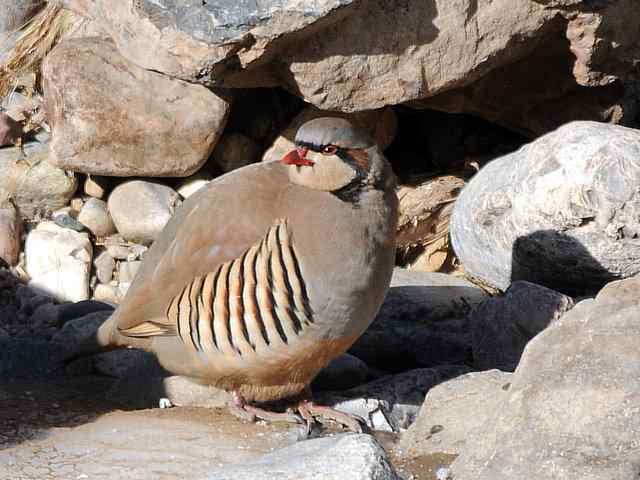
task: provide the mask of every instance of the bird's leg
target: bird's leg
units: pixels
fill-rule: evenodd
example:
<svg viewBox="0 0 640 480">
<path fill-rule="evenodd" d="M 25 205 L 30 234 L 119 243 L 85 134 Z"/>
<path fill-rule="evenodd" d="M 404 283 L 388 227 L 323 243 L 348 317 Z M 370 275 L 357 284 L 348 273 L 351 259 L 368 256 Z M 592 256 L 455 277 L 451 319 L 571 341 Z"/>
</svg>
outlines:
<svg viewBox="0 0 640 480">
<path fill-rule="evenodd" d="M 298 424 L 302 422 L 300 416 L 296 415 L 293 410 L 289 408 L 284 412 L 274 412 L 267 410 L 248 404 L 244 399 L 236 390 L 232 392 L 232 401 L 229 405 L 229 411 L 235 416 L 245 421 L 254 422 L 257 418 L 269 422 L 277 422 L 294 423 Z"/>
<path fill-rule="evenodd" d="M 311 399 L 311 391 L 308 386 L 305 390 L 306 396 L 309 398 L 301 400 L 297 407 L 298 412 L 306 420 L 308 433 L 317 418 L 322 423 L 322 420 L 329 420 L 337 423 L 356 433 L 363 433 L 363 425 L 366 425 L 365 421 L 357 415 L 352 415 L 342 412 L 330 407 L 317 405 Z"/>
</svg>

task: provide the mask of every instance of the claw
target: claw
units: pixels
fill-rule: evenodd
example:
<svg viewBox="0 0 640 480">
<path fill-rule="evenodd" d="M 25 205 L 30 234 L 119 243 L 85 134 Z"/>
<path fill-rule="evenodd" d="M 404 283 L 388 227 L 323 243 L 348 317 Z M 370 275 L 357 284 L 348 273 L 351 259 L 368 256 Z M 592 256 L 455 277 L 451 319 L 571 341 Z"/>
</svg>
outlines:
<svg viewBox="0 0 640 480">
<path fill-rule="evenodd" d="M 316 405 L 311 401 L 303 401 L 298 408 L 301 409 L 305 409 L 314 419 L 318 418 L 329 420 L 339 424 L 356 433 L 363 433 L 366 423 L 363 419 L 356 415 L 351 415 L 334 409 L 330 407 Z"/>
</svg>

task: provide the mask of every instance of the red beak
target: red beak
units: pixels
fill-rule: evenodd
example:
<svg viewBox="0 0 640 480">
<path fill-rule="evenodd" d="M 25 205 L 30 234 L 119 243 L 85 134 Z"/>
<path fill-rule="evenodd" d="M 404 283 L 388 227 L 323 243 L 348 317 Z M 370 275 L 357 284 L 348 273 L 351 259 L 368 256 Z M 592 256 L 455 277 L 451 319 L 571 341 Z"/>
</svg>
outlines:
<svg viewBox="0 0 640 480">
<path fill-rule="evenodd" d="M 298 147 L 290 152 L 281 159 L 281 162 L 287 165 L 306 166 L 313 166 L 314 162 L 306 158 L 306 154 L 308 153 L 308 147 Z"/>
</svg>

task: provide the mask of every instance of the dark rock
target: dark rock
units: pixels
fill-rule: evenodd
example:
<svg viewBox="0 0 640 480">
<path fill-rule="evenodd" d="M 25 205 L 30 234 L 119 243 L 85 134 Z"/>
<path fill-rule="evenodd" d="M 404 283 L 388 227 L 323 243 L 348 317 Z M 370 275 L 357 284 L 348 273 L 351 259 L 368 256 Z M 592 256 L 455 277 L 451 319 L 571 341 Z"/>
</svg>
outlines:
<svg viewBox="0 0 640 480">
<path fill-rule="evenodd" d="M 313 391 L 320 390 L 342 390 L 351 388 L 357 386 L 366 382 L 369 376 L 368 366 L 362 360 L 352 355 L 346 353 L 331 361 L 318 375 L 313 381 L 311 386 Z"/>
<path fill-rule="evenodd" d="M 399 371 L 420 367 L 429 367 L 446 364 L 463 364 L 471 361 L 471 340 L 467 317 L 472 307 L 486 299 L 487 295 L 482 289 L 462 279 L 439 273 L 432 273 L 395 269 L 391 287 L 378 315 L 372 324 L 350 349 L 351 353 L 370 365 L 389 371 Z"/>
</svg>

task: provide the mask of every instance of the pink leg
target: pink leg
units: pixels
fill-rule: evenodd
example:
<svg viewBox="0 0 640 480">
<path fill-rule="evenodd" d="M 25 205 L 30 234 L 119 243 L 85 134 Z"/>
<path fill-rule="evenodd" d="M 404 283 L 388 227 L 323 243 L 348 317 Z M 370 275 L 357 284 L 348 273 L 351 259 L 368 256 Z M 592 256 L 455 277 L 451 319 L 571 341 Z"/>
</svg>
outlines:
<svg viewBox="0 0 640 480">
<path fill-rule="evenodd" d="M 229 411 L 235 416 L 241 419 L 249 422 L 253 422 L 259 419 L 269 422 L 301 423 L 302 419 L 290 409 L 284 412 L 274 412 L 250 405 L 242 397 L 238 392 L 234 391 L 232 392 L 232 401 L 229 405 Z"/>
</svg>

